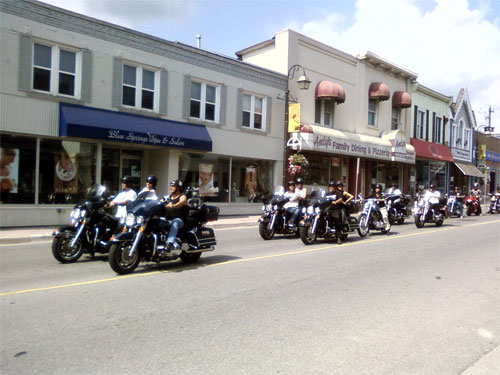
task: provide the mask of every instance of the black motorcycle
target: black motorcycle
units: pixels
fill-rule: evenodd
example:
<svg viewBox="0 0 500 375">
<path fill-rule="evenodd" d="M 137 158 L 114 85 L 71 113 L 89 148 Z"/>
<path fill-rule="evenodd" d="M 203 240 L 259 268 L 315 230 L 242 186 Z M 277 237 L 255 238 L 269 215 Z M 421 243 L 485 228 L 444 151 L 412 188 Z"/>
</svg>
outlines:
<svg viewBox="0 0 500 375">
<path fill-rule="evenodd" d="M 433 223 L 438 227 L 442 225 L 444 221 L 444 219 L 448 217 L 448 210 L 446 204 L 446 198 L 439 199 L 439 203 L 433 204 L 424 199 L 422 195 L 416 203 L 416 206 L 414 210 L 414 219 L 416 227 L 420 228 L 424 227 L 425 223 Z"/>
<path fill-rule="evenodd" d="M 109 249 L 108 241 L 114 233 L 118 230 L 120 225 L 118 219 L 106 212 L 104 208 L 112 197 L 109 196 L 106 186 L 100 185 L 96 185 L 91 188 L 83 201 L 79 204 L 75 206 L 70 215 L 71 219 L 70 225 L 61 227 L 53 232 L 52 252 L 54 257 L 61 263 L 69 263 L 77 261 L 82 255 L 85 252 L 93 256 L 97 253 L 107 253 Z"/>
<path fill-rule="evenodd" d="M 367 198 L 363 200 L 363 207 L 361 215 L 359 217 L 359 227 L 358 231 L 359 235 L 363 237 L 367 235 L 370 230 L 380 230 L 383 234 L 388 234 L 391 228 L 391 222 L 384 222 L 383 216 L 378 204 L 379 198 Z"/>
<path fill-rule="evenodd" d="M 306 245 L 310 245 L 315 243 L 319 237 L 327 239 L 337 238 L 338 236 L 343 242 L 348 238 L 348 233 L 357 230 L 359 226 L 357 219 L 350 215 L 358 210 L 357 201 L 352 201 L 347 204 L 346 210 L 347 214 L 343 221 L 341 233 L 336 233 L 334 220 L 331 214 L 333 209 L 330 198 L 326 196 L 324 190 L 312 191 L 310 198 L 306 199 L 303 210 L 303 218 L 299 224 L 299 232 L 302 242 Z"/>
<path fill-rule="evenodd" d="M 265 240 L 270 240 L 274 237 L 276 233 L 281 234 L 291 234 L 298 235 L 299 233 L 298 224 L 300 220 L 300 215 L 297 216 L 297 219 L 293 226 L 289 226 L 288 224 L 291 214 L 287 212 L 286 208 L 283 206 L 290 200 L 284 196 L 284 189 L 281 185 L 275 188 L 274 195 L 263 198 L 262 215 L 258 220 L 259 224 L 259 235 Z M 299 209 L 301 209 L 300 202 L 299 203 Z"/>
<path fill-rule="evenodd" d="M 388 214 L 390 224 L 393 225 L 396 223 L 399 224 L 404 224 L 405 219 L 409 217 L 409 212 L 408 207 L 411 201 L 410 196 L 402 194 L 390 194 L 385 196 L 386 202 L 386 206 Z"/>
<path fill-rule="evenodd" d="M 490 193 L 488 194 L 491 198 L 490 204 L 488 209 L 488 213 L 492 214 L 496 214 L 500 212 L 500 194 L 492 194 Z"/>
<path fill-rule="evenodd" d="M 166 242 L 169 230 L 168 221 L 165 217 L 165 200 L 150 199 L 152 194 L 146 192 L 127 205 L 127 215 L 125 219 L 125 231 L 113 237 L 110 241 L 111 245 L 108 257 L 111 268 L 119 274 L 127 274 L 133 272 L 141 262 L 156 262 L 180 259 L 186 263 L 195 263 L 200 257 L 202 252 L 215 250 L 216 241 L 214 230 L 205 226 L 208 221 L 217 221 L 219 212 L 219 207 L 206 205 L 194 192 L 188 200 L 189 213 L 184 221 L 184 225 L 180 230 L 176 239 L 178 248 L 169 249 Z M 188 197 L 192 194 L 187 192 Z"/>
</svg>

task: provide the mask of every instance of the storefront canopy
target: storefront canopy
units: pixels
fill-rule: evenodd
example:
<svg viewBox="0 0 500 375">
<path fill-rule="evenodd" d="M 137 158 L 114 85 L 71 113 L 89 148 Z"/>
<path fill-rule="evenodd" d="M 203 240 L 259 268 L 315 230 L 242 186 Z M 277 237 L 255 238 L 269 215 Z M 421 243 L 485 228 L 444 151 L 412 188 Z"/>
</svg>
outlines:
<svg viewBox="0 0 500 375">
<path fill-rule="evenodd" d="M 484 176 L 479 169 L 475 166 L 471 164 L 467 164 L 455 162 L 456 163 L 454 163 L 463 174 L 467 176 L 478 177 L 480 178 L 484 177 Z"/>
<path fill-rule="evenodd" d="M 440 144 L 433 143 L 421 140 L 415 138 L 411 138 L 410 142 L 415 148 L 416 156 L 428 159 L 438 160 L 443 161 L 454 162 L 451 152 L 450 148 L 444 145 Z"/>
<path fill-rule="evenodd" d="M 322 99 L 329 99 L 333 100 L 337 103 L 345 103 L 345 92 L 344 88 L 340 85 L 331 81 L 322 81 L 317 84 L 315 91 L 315 97 Z"/>
<path fill-rule="evenodd" d="M 212 141 L 205 126 L 201 125 L 154 118 L 80 106 L 60 103 L 60 121 L 59 126 L 60 136 L 88 138 L 130 143 L 162 146 L 185 149 L 212 151 Z"/>
</svg>

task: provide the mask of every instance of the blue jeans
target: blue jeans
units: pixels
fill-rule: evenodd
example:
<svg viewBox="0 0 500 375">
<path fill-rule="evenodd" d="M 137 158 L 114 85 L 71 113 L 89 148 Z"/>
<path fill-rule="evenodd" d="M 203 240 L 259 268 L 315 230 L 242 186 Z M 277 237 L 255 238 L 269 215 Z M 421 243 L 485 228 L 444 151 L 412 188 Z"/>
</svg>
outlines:
<svg viewBox="0 0 500 375">
<path fill-rule="evenodd" d="M 291 216 L 289 220 L 289 223 L 291 223 L 295 224 L 295 222 L 300 212 L 300 209 L 297 207 L 288 207 L 286 210 Z"/>
<path fill-rule="evenodd" d="M 176 218 L 172 220 L 168 220 L 168 225 L 169 223 L 170 227 L 167 239 L 167 243 L 174 244 L 178 233 L 180 229 L 184 226 L 184 224 L 183 220 L 179 218 Z"/>
</svg>

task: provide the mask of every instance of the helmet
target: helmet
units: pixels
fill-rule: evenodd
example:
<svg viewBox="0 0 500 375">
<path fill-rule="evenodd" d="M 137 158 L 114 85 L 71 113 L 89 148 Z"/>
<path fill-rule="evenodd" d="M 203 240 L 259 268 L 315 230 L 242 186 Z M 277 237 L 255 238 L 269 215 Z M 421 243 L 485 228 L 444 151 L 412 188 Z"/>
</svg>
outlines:
<svg viewBox="0 0 500 375">
<path fill-rule="evenodd" d="M 132 177 L 127 175 L 123 177 L 122 176 L 121 182 L 125 184 L 128 187 L 132 186 L 133 182 Z"/>
<path fill-rule="evenodd" d="M 395 184 L 394 182 L 390 184 L 390 187 L 397 187 L 396 182 Z"/>
<path fill-rule="evenodd" d="M 295 181 L 291 180 L 289 181 L 288 182 L 288 186 L 293 185 L 295 185 Z"/>
<path fill-rule="evenodd" d="M 336 187 L 336 181 L 330 181 L 328 186 L 331 187 L 331 186 Z"/>
<path fill-rule="evenodd" d="M 435 187 L 435 185 L 434 184 L 430 184 L 429 187 L 429 189 L 434 189 Z"/>
<path fill-rule="evenodd" d="M 381 184 L 377 184 L 374 186 L 374 190 L 378 188 L 378 189 L 382 189 L 382 185 Z"/>
<path fill-rule="evenodd" d="M 478 188 L 479 187 L 479 183 L 475 182 L 473 185 L 474 188 Z"/>
<path fill-rule="evenodd" d="M 335 186 L 337 187 L 341 186 L 342 187 L 344 186 L 343 182 L 341 182 L 340 180 L 335 182 Z"/>
<path fill-rule="evenodd" d="M 179 179 L 175 179 L 170 182 L 170 186 L 178 188 L 182 191 L 183 185 L 182 181 L 178 180 Z"/>
<path fill-rule="evenodd" d="M 157 182 L 157 177 L 155 175 L 151 175 L 147 177 L 146 180 L 147 183 L 151 183 L 154 186 L 156 186 Z"/>
<path fill-rule="evenodd" d="M 304 182 L 303 178 L 299 177 L 295 180 L 296 184 L 303 184 Z"/>
</svg>

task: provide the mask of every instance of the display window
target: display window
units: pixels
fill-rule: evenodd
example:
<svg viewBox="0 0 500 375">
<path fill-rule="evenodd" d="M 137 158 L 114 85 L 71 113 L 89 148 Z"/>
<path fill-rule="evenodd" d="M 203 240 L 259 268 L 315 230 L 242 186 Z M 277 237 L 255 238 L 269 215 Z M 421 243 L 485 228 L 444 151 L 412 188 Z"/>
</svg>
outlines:
<svg viewBox="0 0 500 375">
<path fill-rule="evenodd" d="M 35 196 L 36 156 L 36 138 L 23 137 L 6 134 L 1 134 L 0 151 L 0 202 L 12 204 L 31 204 L 35 203 Z"/>
</svg>

